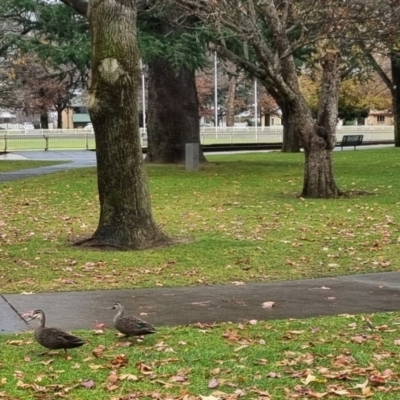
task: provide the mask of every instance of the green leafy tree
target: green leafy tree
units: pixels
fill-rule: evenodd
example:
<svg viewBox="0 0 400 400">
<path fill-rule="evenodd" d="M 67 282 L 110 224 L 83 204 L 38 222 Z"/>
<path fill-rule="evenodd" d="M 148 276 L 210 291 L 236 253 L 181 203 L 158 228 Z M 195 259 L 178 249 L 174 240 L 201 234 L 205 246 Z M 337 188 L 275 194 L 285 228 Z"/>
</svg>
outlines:
<svg viewBox="0 0 400 400">
<path fill-rule="evenodd" d="M 175 25 L 175 20 L 177 16 L 176 9 L 163 7 L 159 13 L 155 8 L 148 12 L 144 10 L 139 13 L 140 46 L 144 60 L 148 67 L 148 107 L 147 130 L 148 142 L 146 162 L 157 163 L 183 163 L 185 159 L 185 143 L 200 143 L 199 114 L 199 104 L 196 86 L 195 70 L 205 65 L 205 46 L 200 36 L 190 30 L 195 27 L 195 21 L 187 21 L 179 26 Z M 200 161 L 206 161 L 203 154 L 200 150 Z"/>
<path fill-rule="evenodd" d="M 87 81 L 90 56 L 90 43 L 87 33 L 88 25 L 86 20 L 61 4 L 51 3 L 41 0 L 26 0 L 12 1 L 6 0 L 0 4 L 0 21 L 4 28 L 0 35 L 1 42 L 0 59 L 9 64 L 21 58 L 28 60 L 34 60 L 35 66 L 40 70 L 35 79 L 48 89 L 37 92 L 50 94 L 39 96 L 45 98 L 42 103 L 56 110 L 58 114 L 58 127 L 61 128 L 61 114 L 63 110 L 75 95 L 76 91 L 85 87 Z M 7 87 L 7 96 L 3 96 L 3 104 L 7 102 L 7 106 L 22 108 L 15 101 L 13 94 L 21 92 L 21 88 L 24 84 L 24 78 L 18 77 L 9 80 Z M 47 113 L 43 108 L 41 112 L 42 126 L 47 126 Z M 55 97 L 55 90 L 48 90 L 50 86 L 59 88 Z M 30 109 L 25 107 L 27 112 L 34 112 L 35 108 Z"/>
</svg>

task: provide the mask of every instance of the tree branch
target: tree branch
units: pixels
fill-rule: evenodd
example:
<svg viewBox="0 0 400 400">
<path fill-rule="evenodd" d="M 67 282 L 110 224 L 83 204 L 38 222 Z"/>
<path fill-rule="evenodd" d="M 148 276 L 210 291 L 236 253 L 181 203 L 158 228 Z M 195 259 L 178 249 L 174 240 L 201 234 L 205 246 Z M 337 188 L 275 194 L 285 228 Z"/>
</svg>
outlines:
<svg viewBox="0 0 400 400">
<path fill-rule="evenodd" d="M 60 1 L 68 6 L 73 8 L 76 12 L 84 16 L 87 16 L 87 14 L 89 2 L 88 0 L 60 0 Z"/>
<path fill-rule="evenodd" d="M 1 47 L 0 48 L 0 56 L 4 56 L 2 55 L 7 51 L 11 44 L 7 43 Z M 29 27 L 23 30 L 23 31 L 19 33 L 20 36 L 24 36 L 26 35 L 33 30 L 33 27 Z"/>
<path fill-rule="evenodd" d="M 365 50 L 364 52 L 367 59 L 386 85 L 392 94 L 394 94 L 395 89 L 393 88 L 393 84 L 391 80 L 370 52 Z"/>
<path fill-rule="evenodd" d="M 341 81 L 345 80 L 350 73 L 357 67 L 358 67 L 359 63 L 357 62 L 355 63 L 353 63 L 340 73 L 340 79 Z"/>
</svg>

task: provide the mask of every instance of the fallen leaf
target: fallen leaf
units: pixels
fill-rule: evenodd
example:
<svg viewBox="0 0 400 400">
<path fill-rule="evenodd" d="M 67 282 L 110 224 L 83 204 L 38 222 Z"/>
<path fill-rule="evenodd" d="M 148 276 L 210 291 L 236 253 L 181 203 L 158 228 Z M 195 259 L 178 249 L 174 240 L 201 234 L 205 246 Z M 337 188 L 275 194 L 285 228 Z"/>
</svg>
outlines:
<svg viewBox="0 0 400 400">
<path fill-rule="evenodd" d="M 82 386 L 88 389 L 91 389 L 95 387 L 95 385 L 94 381 L 90 380 L 88 381 L 82 382 L 81 385 Z"/>
<path fill-rule="evenodd" d="M 275 302 L 271 301 L 267 301 L 267 302 L 262 303 L 262 308 L 271 308 L 275 306 Z"/>
<path fill-rule="evenodd" d="M 363 389 L 368 386 L 369 382 L 368 378 L 367 380 L 366 380 L 361 384 L 357 384 L 355 387 L 355 389 Z"/>
<path fill-rule="evenodd" d="M 308 374 L 306 378 L 306 379 L 300 381 L 305 385 L 309 385 L 308 384 L 314 381 L 316 381 L 316 376 L 312 375 L 313 374 Z"/>
<path fill-rule="evenodd" d="M 124 374 L 119 377 L 119 378 L 122 382 L 124 380 L 133 381 L 137 381 L 138 379 L 139 378 L 135 375 L 131 374 Z"/>
<path fill-rule="evenodd" d="M 208 384 L 208 388 L 212 389 L 218 387 L 219 383 L 217 379 L 216 378 L 212 378 L 209 382 Z"/>
<path fill-rule="evenodd" d="M 279 373 L 271 372 L 267 374 L 266 377 L 271 378 L 281 378 L 281 374 Z"/>
<path fill-rule="evenodd" d="M 99 345 L 99 346 L 92 350 L 92 354 L 97 358 L 102 358 L 104 354 L 105 346 L 103 345 Z"/>
<path fill-rule="evenodd" d="M 106 324 L 96 321 L 93 325 L 94 328 L 97 329 L 102 329 L 106 328 Z"/>
<path fill-rule="evenodd" d="M 127 365 L 128 363 L 128 359 L 126 355 L 124 354 L 119 354 L 121 355 L 117 355 L 114 359 L 113 358 L 110 362 L 111 367 L 114 368 L 121 368 Z"/>
<path fill-rule="evenodd" d="M 197 302 L 193 302 L 190 304 L 194 305 L 205 306 L 209 305 L 210 302 L 211 304 L 211 300 L 209 301 Z"/>
</svg>

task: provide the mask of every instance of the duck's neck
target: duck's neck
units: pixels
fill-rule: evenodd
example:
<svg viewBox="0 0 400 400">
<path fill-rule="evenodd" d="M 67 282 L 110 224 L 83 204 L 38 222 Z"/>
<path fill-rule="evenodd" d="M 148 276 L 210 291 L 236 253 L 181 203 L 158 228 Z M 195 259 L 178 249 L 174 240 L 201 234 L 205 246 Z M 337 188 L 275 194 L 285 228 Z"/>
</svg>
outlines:
<svg viewBox="0 0 400 400">
<path fill-rule="evenodd" d="M 40 323 L 39 327 L 42 328 L 46 327 L 45 326 L 45 316 L 46 315 L 42 314 L 40 319 Z"/>
<path fill-rule="evenodd" d="M 124 312 L 124 308 L 119 308 L 118 312 L 115 316 L 114 318 L 114 322 L 115 322 L 120 318 L 123 316 Z"/>
</svg>

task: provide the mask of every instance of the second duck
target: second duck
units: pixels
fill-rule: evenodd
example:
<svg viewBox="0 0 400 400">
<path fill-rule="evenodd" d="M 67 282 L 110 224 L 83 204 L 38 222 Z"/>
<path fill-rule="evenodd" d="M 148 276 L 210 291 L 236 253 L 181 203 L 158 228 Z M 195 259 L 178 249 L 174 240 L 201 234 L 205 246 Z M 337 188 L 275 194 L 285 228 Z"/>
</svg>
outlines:
<svg viewBox="0 0 400 400">
<path fill-rule="evenodd" d="M 124 317 L 124 306 L 122 302 L 118 302 L 110 309 L 117 309 L 118 313 L 115 315 L 113 320 L 115 328 L 120 332 L 126 335 L 127 337 L 132 336 L 139 336 L 156 333 L 156 329 L 152 325 L 145 321 L 141 319 L 134 316 L 128 316 Z"/>
</svg>

